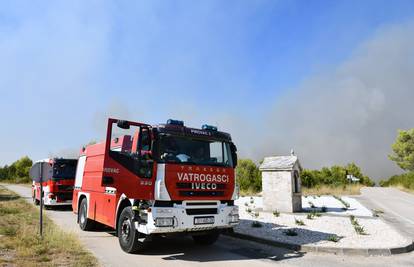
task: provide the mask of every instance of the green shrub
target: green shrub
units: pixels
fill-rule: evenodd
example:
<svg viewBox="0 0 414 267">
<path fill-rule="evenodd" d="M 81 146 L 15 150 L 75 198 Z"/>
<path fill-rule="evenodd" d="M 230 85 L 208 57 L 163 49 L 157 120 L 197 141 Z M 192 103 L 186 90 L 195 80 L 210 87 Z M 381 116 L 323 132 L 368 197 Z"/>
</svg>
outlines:
<svg viewBox="0 0 414 267">
<path fill-rule="evenodd" d="M 395 175 L 391 177 L 388 180 L 384 180 L 380 181 L 380 186 L 386 187 L 391 186 L 401 186 L 408 189 L 413 190 L 414 190 L 414 172 L 410 172 L 399 175 Z"/>
<path fill-rule="evenodd" d="M 31 159 L 29 157 L 25 156 L 12 163 L 10 166 L 6 165 L 2 167 L 0 167 L 0 181 L 5 181 L 17 183 L 27 183 L 31 181 L 31 180 L 29 176 L 29 171 L 33 163 Z"/>
<path fill-rule="evenodd" d="M 249 159 L 239 159 L 238 164 L 236 168 L 236 172 L 237 182 L 239 186 L 241 191 L 245 191 L 260 192 L 262 187 L 261 176 L 258 166 L 251 160 Z"/>
<path fill-rule="evenodd" d="M 335 235 L 330 235 L 332 236 L 329 236 L 327 240 L 332 242 L 336 242 L 335 243 L 339 241 L 341 239 L 339 237 Z"/>
<path fill-rule="evenodd" d="M 345 166 L 339 166 L 335 165 L 329 168 L 325 167 L 320 170 L 304 170 L 301 175 L 302 185 L 307 188 L 311 188 L 323 185 L 328 185 L 336 187 L 340 186 L 344 186 L 348 184 L 346 177 L 347 174 L 353 175 L 355 177 L 359 178 L 361 184 L 369 186 L 373 186 L 374 182 L 367 176 L 362 173 L 360 167 L 354 163 L 350 163 Z"/>
</svg>

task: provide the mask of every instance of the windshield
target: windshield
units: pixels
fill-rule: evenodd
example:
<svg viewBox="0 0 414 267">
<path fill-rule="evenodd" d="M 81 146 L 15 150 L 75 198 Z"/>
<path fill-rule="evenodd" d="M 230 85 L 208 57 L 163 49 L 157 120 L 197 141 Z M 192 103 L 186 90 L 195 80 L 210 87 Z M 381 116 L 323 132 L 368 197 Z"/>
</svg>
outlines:
<svg viewBox="0 0 414 267">
<path fill-rule="evenodd" d="M 74 179 L 75 177 L 76 170 L 77 160 L 73 160 L 57 159 L 53 165 L 53 179 Z"/>
<path fill-rule="evenodd" d="M 233 167 L 233 165 L 229 143 L 220 141 L 199 139 L 188 137 L 182 137 L 167 135 L 160 136 L 159 153 L 161 161 L 172 163 L 185 163 L 201 165 L 207 165 Z"/>
</svg>

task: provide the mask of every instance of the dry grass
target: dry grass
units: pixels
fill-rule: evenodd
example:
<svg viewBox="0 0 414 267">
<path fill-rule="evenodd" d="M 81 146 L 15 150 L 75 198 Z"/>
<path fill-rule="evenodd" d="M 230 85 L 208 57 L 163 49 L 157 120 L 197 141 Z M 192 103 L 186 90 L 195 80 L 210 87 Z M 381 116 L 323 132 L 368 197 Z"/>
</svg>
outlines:
<svg viewBox="0 0 414 267">
<path fill-rule="evenodd" d="M 241 197 L 248 196 L 259 196 L 262 194 L 259 192 L 257 192 L 251 189 L 247 189 L 249 190 L 240 190 L 240 195 Z"/>
<path fill-rule="evenodd" d="M 39 236 L 38 210 L 34 207 L 12 192 L 0 186 L 0 266 L 97 266 L 97 261 L 91 254 L 83 248 L 74 234 L 70 234 L 61 230 L 48 218 L 44 216 L 44 235 L 42 240 Z"/>
<path fill-rule="evenodd" d="M 335 195 L 339 196 L 344 195 L 359 195 L 360 193 L 360 189 L 365 186 L 358 184 L 353 184 L 351 185 L 342 186 L 336 187 L 328 186 L 322 185 L 324 186 L 319 186 L 312 188 L 307 188 L 303 187 L 303 195 L 307 196 L 310 195 Z"/>
<path fill-rule="evenodd" d="M 392 187 L 405 192 L 409 193 L 414 194 L 414 190 L 410 189 L 407 188 L 402 185 L 398 184 L 394 185 L 390 185 L 389 187 Z"/>
</svg>

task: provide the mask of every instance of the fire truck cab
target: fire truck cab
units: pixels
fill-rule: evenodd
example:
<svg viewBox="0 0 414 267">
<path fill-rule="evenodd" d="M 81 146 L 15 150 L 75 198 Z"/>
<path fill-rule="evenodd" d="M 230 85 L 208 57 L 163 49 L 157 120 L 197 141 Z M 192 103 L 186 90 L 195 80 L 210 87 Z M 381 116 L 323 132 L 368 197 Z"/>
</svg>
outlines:
<svg viewBox="0 0 414 267">
<path fill-rule="evenodd" d="M 151 126 L 147 124 L 109 118 L 108 123 L 106 141 L 83 148 L 78 162 L 73 200 L 73 210 L 78 216 L 78 222 L 82 230 L 92 230 L 97 222 L 116 229 L 120 245 L 123 250 L 130 253 L 142 250 L 154 234 L 187 233 L 192 235 L 195 242 L 206 245 L 215 242 L 222 230 L 229 229 L 239 222 L 238 207 L 233 204 L 238 195 L 235 180 L 235 167 L 237 163 L 236 147 L 232 142 L 229 134 L 218 131 L 216 127 L 205 125 L 200 129 L 185 127 L 182 121 L 170 120 L 165 124 Z"/>
<path fill-rule="evenodd" d="M 42 162 L 46 162 L 50 164 L 53 171 L 51 179 L 43 183 L 43 202 L 46 207 L 66 205 L 72 205 L 73 188 L 74 184 L 77 161 L 76 159 L 54 158 L 48 158 L 46 159 L 40 160 L 34 163 Z M 35 205 L 39 205 L 41 196 L 40 187 L 40 183 L 33 181 L 32 186 L 32 199 Z"/>
</svg>

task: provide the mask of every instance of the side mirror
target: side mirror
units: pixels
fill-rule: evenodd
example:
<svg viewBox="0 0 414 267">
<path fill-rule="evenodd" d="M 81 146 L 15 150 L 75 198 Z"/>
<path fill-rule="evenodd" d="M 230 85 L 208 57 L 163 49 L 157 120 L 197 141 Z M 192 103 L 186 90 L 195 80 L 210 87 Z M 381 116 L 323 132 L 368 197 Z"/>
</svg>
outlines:
<svg viewBox="0 0 414 267">
<path fill-rule="evenodd" d="M 230 143 L 230 146 L 232 158 L 234 167 L 237 167 L 238 158 L 237 157 L 237 148 L 234 143 Z"/>
<path fill-rule="evenodd" d="M 119 128 L 124 129 L 130 129 L 130 126 L 128 122 L 124 120 L 118 120 L 117 125 Z"/>
</svg>

